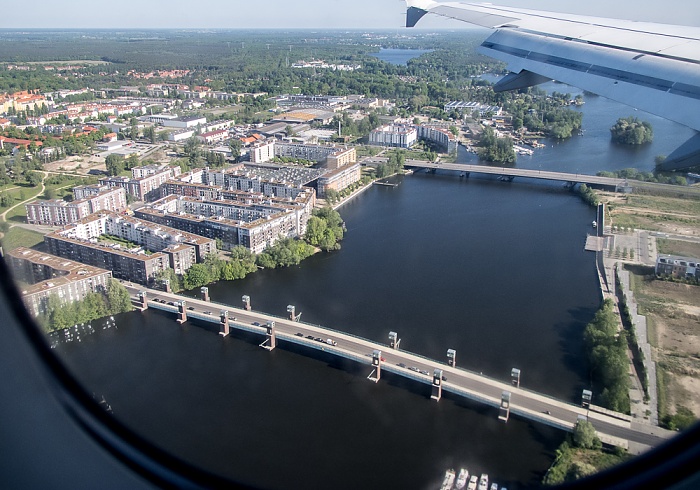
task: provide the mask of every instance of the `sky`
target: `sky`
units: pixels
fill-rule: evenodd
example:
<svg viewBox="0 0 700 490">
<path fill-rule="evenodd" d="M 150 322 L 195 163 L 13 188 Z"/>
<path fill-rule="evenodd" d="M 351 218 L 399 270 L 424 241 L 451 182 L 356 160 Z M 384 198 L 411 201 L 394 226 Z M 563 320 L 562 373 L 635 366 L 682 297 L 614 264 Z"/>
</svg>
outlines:
<svg viewBox="0 0 700 490">
<path fill-rule="evenodd" d="M 1 15 L 0 28 L 301 28 L 400 29 L 404 24 L 405 3 L 401 0 L 208 0 L 200 2 L 189 0 L 121 0 L 117 2 L 96 2 L 92 0 L 71 0 L 58 6 L 54 0 L 32 0 L 31 15 Z M 674 24 L 700 26 L 700 8 L 696 0 L 511 0 L 493 0 L 492 4 L 587 15 Z M 463 23 L 428 14 L 416 26 L 422 29 L 451 29 L 468 27 Z"/>
</svg>

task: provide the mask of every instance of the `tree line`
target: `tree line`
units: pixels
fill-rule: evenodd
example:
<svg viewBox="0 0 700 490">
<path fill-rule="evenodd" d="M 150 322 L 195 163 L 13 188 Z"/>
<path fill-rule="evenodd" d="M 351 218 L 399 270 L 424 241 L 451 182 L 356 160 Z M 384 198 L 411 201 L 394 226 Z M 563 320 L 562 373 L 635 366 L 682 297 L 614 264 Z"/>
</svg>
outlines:
<svg viewBox="0 0 700 490">
<path fill-rule="evenodd" d="M 86 323 L 107 316 L 130 311 L 133 309 L 128 291 L 116 279 L 110 278 L 107 287 L 98 291 L 88 293 L 82 300 L 71 302 L 65 302 L 54 294 L 48 297 L 45 313 L 39 315 L 36 321 L 48 332 L 66 328 L 77 324 Z"/>
<path fill-rule="evenodd" d="M 618 322 L 613 307 L 613 301 L 608 298 L 596 313 L 592 321 L 586 326 L 583 337 L 593 385 L 596 404 L 618 412 L 629 413 L 630 409 L 628 370 L 629 370 L 629 361 L 627 355 L 627 345 L 626 332 L 618 328 Z"/>
<path fill-rule="evenodd" d="M 296 265 L 313 254 L 317 247 L 323 251 L 337 250 L 341 247 L 338 242 L 342 240 L 344 231 L 344 224 L 338 212 L 330 208 L 316 209 L 307 224 L 307 231 L 303 239 L 287 238 L 279 240 L 256 256 L 248 248 L 238 245 L 231 250 L 227 258 L 223 258 L 216 254 L 208 254 L 202 263 L 192 265 L 184 275 L 178 275 L 170 267 L 157 274 L 155 279 L 158 284 L 167 280 L 174 293 L 183 289 L 191 290 L 221 280 L 229 281 L 244 278 L 259 268 L 275 268 Z"/>
</svg>

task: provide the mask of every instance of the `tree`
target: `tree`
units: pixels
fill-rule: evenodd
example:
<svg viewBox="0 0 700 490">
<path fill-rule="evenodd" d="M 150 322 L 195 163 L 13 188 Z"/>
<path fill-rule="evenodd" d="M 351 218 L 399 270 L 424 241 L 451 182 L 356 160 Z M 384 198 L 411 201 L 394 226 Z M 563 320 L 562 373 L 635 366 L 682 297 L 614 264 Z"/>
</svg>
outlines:
<svg viewBox="0 0 700 490">
<path fill-rule="evenodd" d="M 145 128 L 144 127 L 143 133 L 144 137 L 150 140 L 151 143 L 154 144 L 156 139 L 156 135 L 155 128 L 154 126 L 149 126 Z"/>
<path fill-rule="evenodd" d="M 0 206 L 3 207 L 9 207 L 13 204 L 13 200 L 12 196 L 7 193 L 2 193 L 0 196 Z"/>
<path fill-rule="evenodd" d="M 123 156 L 115 154 L 111 154 L 106 157 L 105 162 L 107 171 L 110 176 L 115 176 L 119 174 L 124 171 L 126 162 Z"/>
<path fill-rule="evenodd" d="M 51 188 L 46 188 L 44 193 L 44 197 L 48 200 L 52 200 L 57 198 L 58 197 L 57 192 L 55 189 Z"/>
<path fill-rule="evenodd" d="M 230 148 L 232 158 L 236 161 L 240 158 L 241 154 L 242 143 L 241 143 L 240 139 L 236 138 L 232 138 L 229 142 L 229 150 Z"/>
<path fill-rule="evenodd" d="M 638 145 L 646 143 L 650 143 L 653 139 L 653 130 L 649 122 L 641 121 L 635 117 L 631 116 L 627 118 L 619 118 L 614 126 L 610 128 L 612 138 L 614 142 L 631 145 Z"/>
<path fill-rule="evenodd" d="M 131 311 L 133 309 L 128 291 L 115 279 L 110 279 L 108 283 L 106 292 L 108 308 L 111 314 Z"/>
<path fill-rule="evenodd" d="M 42 180 L 42 176 L 36 172 L 29 171 L 25 173 L 25 177 L 27 181 L 32 187 L 36 187 L 40 184 Z"/>
<path fill-rule="evenodd" d="M 316 216 L 311 216 L 307 223 L 307 228 L 305 236 L 305 240 L 310 244 L 314 246 L 318 246 L 323 238 L 323 235 L 327 227 L 326 221 Z"/>
<path fill-rule="evenodd" d="M 212 282 L 209 268 L 204 264 L 194 264 L 187 272 L 184 276 L 183 282 L 184 288 L 188 290 L 203 286 Z"/>
<path fill-rule="evenodd" d="M 602 443 L 598 437 L 595 429 L 591 423 L 587 420 L 579 419 L 574 428 L 573 435 L 573 442 L 575 446 L 587 449 L 599 449 L 602 447 Z"/>
</svg>

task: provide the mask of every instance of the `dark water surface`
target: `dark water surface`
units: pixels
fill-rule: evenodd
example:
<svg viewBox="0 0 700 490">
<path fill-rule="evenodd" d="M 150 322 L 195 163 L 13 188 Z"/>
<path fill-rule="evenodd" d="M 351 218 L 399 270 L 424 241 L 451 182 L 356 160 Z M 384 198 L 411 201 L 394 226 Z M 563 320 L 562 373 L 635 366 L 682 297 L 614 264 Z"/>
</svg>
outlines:
<svg viewBox="0 0 700 490">
<path fill-rule="evenodd" d="M 214 471 L 267 488 L 435 488 L 446 468 L 466 466 L 471 472 L 485 472 L 510 488 L 533 486 L 539 482 L 564 434 L 514 417 L 505 425 L 498 422 L 496 410 L 449 396 L 437 403 L 430 400 L 428 388 L 385 374 L 377 385 L 366 380 L 367 368 L 328 357 L 309 357 L 303 349 L 283 347 L 271 352 L 258 348 L 259 337 L 236 334 L 223 340 L 211 328 L 195 322 L 181 326 L 166 314 L 153 311 L 116 316 L 118 329 L 99 330 L 83 342 L 60 345 L 58 349 L 90 391 L 106 397 L 118 418 L 174 453 Z M 212 300 L 239 306 L 242 293 L 250 295 L 254 309 L 284 316 L 287 304 L 294 304 L 306 322 L 323 324 L 383 343 L 393 329 L 402 337 L 402 348 L 444 361 L 447 348 L 456 349 L 458 365 L 507 381 L 512 366 L 522 368 L 523 386 L 575 402 L 585 384 L 586 372 L 580 359 L 581 331 L 599 304 L 593 257 L 582 249 L 594 211 L 559 186 L 514 184 L 485 180 L 461 180 L 453 175 L 418 174 L 398 180 L 399 187 L 373 187 L 340 210 L 349 228 L 341 252 L 316 255 L 295 268 L 261 271 L 244 280 L 209 286 Z"/>
<path fill-rule="evenodd" d="M 465 467 L 472 473 L 488 473 L 493 480 L 511 489 L 537 486 L 564 435 L 553 429 L 514 417 L 506 424 L 498 423 L 496 410 L 447 395 L 438 403 L 430 400 L 429 388 L 385 373 L 377 385 L 366 380 L 369 368 L 283 344 L 270 353 L 258 347 L 261 337 L 237 333 L 222 340 L 212 326 L 190 322 L 180 327 L 169 314 L 150 311 L 116 316 L 117 328 L 99 329 L 81 342 L 61 343 L 57 349 L 89 391 L 110 402 L 115 416 L 173 453 L 210 470 L 260 487 L 321 489 L 438 488 L 445 469 Z M 444 362 L 447 348 L 457 350 L 457 365 L 506 381 L 513 366 L 522 369 L 522 386 L 577 403 L 588 378 L 582 358 L 581 332 L 600 304 L 593 254 L 582 250 L 595 211 L 559 185 L 522 180 L 507 184 L 488 177 L 463 179 L 452 173 L 436 173 L 397 178 L 398 187 L 373 187 L 340 209 L 348 229 L 341 252 L 317 255 L 290 269 L 260 271 L 241 281 L 210 285 L 212 301 L 240 306 L 242 294 L 250 295 L 253 309 L 285 317 L 287 304 L 293 304 L 305 320 L 385 343 L 389 332 L 398 331 L 403 348 Z M 657 118 L 652 121 L 656 134 L 654 143 L 638 150 L 610 144 L 608 128 L 633 110 L 602 98 L 585 96 L 584 134 L 519 158 L 516 166 L 585 173 L 631 167 L 652 170 L 654 154 L 668 153 L 691 135 L 690 130 Z M 547 83 L 548 89 L 575 93 L 571 87 Z M 475 157 L 462 151 L 461 162 Z"/>
</svg>

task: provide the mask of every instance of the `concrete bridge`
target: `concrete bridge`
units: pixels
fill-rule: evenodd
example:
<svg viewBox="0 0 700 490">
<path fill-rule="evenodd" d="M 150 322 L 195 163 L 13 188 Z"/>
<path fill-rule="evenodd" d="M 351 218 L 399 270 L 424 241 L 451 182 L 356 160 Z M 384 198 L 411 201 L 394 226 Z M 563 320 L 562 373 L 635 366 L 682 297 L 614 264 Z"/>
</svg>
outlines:
<svg viewBox="0 0 700 490">
<path fill-rule="evenodd" d="M 580 418 L 586 418 L 594 425 L 601 440 L 605 443 L 626 448 L 635 455 L 662 443 L 675 433 L 646 423 L 637 422 L 627 415 L 610 411 L 591 404 L 590 392 L 583 391 L 581 405 L 576 405 L 520 387 L 520 371 L 514 367 L 509 381 L 501 381 L 457 367 L 457 352 L 448 348 L 444 362 L 428 358 L 400 349 L 400 338 L 396 332 L 389 332 L 386 345 L 320 326 L 299 322 L 299 314 L 291 304 L 287 308 L 287 319 L 253 311 L 249 296 L 243 296 L 241 308 L 210 302 L 207 287 L 201 288 L 201 300 L 132 285 L 124 284 L 130 292 L 133 302 L 142 310 L 153 308 L 173 314 L 180 323 L 193 319 L 218 324 L 221 336 L 228 336 L 232 328 L 261 335 L 261 347 L 272 351 L 279 342 L 288 342 L 348 359 L 367 366 L 368 380 L 380 382 L 382 374 L 388 372 L 431 386 L 431 398 L 439 401 L 444 391 L 495 407 L 499 419 L 506 423 L 511 413 L 571 432 Z"/>
<path fill-rule="evenodd" d="M 584 174 L 523 169 L 480 165 L 433 162 L 428 162 L 416 160 L 406 160 L 404 166 L 410 168 L 423 168 L 431 170 L 438 169 L 457 171 L 462 173 L 467 176 L 472 173 L 476 173 L 496 175 L 508 181 L 512 180 L 516 177 L 522 177 L 564 182 L 570 184 L 584 183 L 588 185 L 594 185 L 607 187 L 617 190 L 628 186 L 626 179 L 603 177 Z"/>
</svg>

